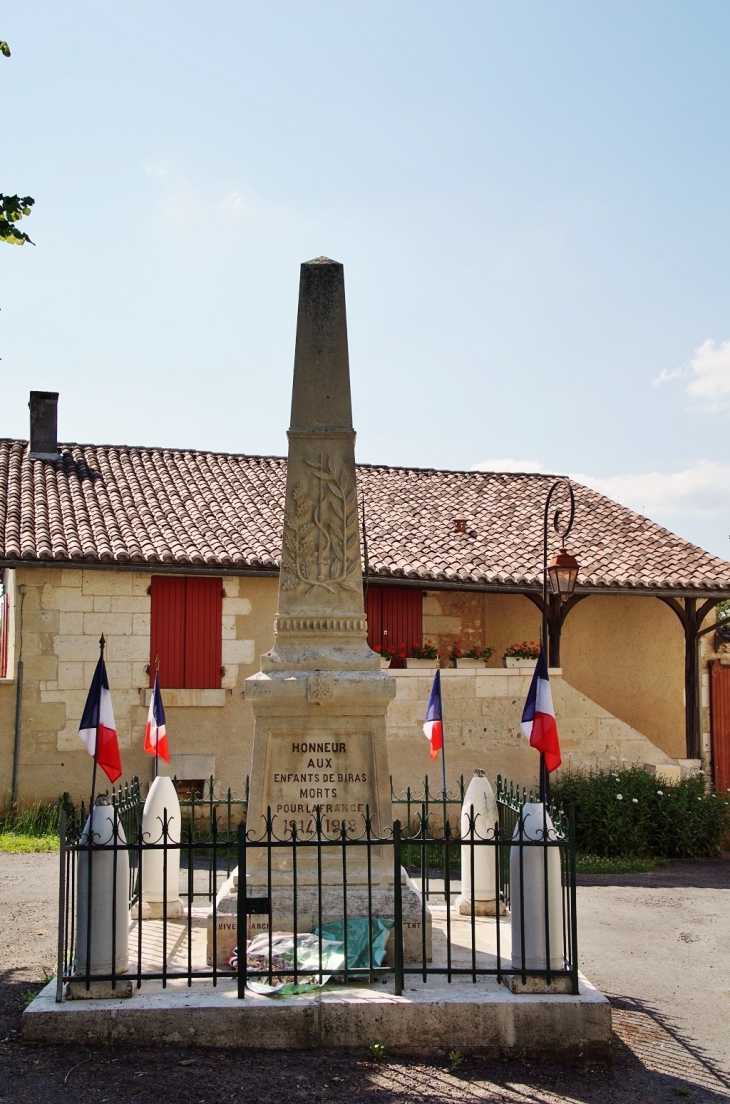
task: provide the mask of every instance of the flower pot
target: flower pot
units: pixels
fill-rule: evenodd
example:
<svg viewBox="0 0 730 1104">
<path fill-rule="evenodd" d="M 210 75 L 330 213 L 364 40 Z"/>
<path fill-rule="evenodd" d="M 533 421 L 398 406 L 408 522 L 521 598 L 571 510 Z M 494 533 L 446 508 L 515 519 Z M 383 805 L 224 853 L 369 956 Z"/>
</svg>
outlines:
<svg viewBox="0 0 730 1104">
<path fill-rule="evenodd" d="M 503 657 L 503 663 L 506 668 L 522 668 L 532 670 L 536 667 L 537 662 L 537 658 L 531 659 L 516 657 Z"/>
<path fill-rule="evenodd" d="M 381 656 L 380 661 L 380 666 L 381 670 L 385 670 L 390 668 L 391 663 L 391 659 L 386 659 Z"/>
<path fill-rule="evenodd" d="M 462 669 L 479 668 L 486 666 L 485 660 L 469 657 L 465 658 L 457 658 L 455 662 L 457 669 L 464 668 Z"/>
<path fill-rule="evenodd" d="M 438 659 L 428 659 L 406 658 L 404 661 L 407 669 L 424 669 L 422 670 L 434 669 L 438 667 L 439 663 Z"/>
</svg>

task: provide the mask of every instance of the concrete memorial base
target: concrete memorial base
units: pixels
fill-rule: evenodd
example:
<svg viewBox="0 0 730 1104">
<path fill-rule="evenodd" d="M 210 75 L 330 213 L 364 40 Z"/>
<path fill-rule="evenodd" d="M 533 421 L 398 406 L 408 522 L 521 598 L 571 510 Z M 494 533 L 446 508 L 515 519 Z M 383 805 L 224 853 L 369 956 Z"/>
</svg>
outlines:
<svg viewBox="0 0 730 1104">
<path fill-rule="evenodd" d="M 110 981 L 97 981 L 91 980 L 89 989 L 87 991 L 85 980 L 71 981 L 67 983 L 65 991 L 65 998 L 70 1001 L 89 1000 L 130 999 L 133 995 L 133 984 L 130 979 L 118 978 L 114 990 Z"/>
<path fill-rule="evenodd" d="M 164 903 L 161 901 L 151 901 L 143 900 L 142 905 L 142 920 L 162 919 L 164 910 Z M 167 915 L 168 919 L 178 919 L 184 915 L 184 907 L 183 902 L 179 899 L 167 903 Z M 131 919 L 138 919 L 138 905 L 135 905 L 130 911 Z"/>
<path fill-rule="evenodd" d="M 388 1054 L 435 1056 L 454 1050 L 494 1057 L 529 1057 L 559 1060 L 611 1060 L 611 1009 L 607 1000 L 581 975 L 579 995 L 561 992 L 557 981 L 548 993 L 536 992 L 533 978 L 516 992 L 490 975 L 472 980 L 471 921 L 452 910 L 450 926 L 452 967 L 467 971 L 448 982 L 445 974 L 430 975 L 425 986 L 417 969 L 406 975 L 403 995 L 395 995 L 392 975 L 372 983 L 336 984 L 299 996 L 284 998 L 255 995 L 248 991 L 244 999 L 238 999 L 236 978 L 222 972 L 215 987 L 211 981 L 168 980 L 165 990 L 160 981 L 144 981 L 137 990 L 134 975 L 137 962 L 131 961 L 128 976 L 117 985 L 132 984 L 133 1000 L 97 999 L 55 1003 L 55 980 L 50 982 L 22 1015 L 22 1039 L 28 1043 L 104 1045 L 107 1040 L 132 1045 L 178 1045 L 242 1048 L 350 1050 L 365 1054 L 372 1041 L 383 1041 Z M 496 925 L 493 919 L 476 919 L 477 968 L 496 968 Z M 168 968 L 173 972 L 186 969 L 188 918 L 169 923 Z M 447 962 L 447 916 L 444 904 L 432 906 L 433 966 L 443 968 Z M 143 923 L 142 965 L 145 970 L 159 969 L 162 923 L 152 921 Z M 192 963 L 195 970 L 204 969 L 207 948 L 206 909 L 195 909 L 192 918 Z M 511 924 L 508 919 L 498 921 L 503 963 L 511 957 Z M 137 948 L 137 927 L 132 924 L 129 946 Z"/>
<path fill-rule="evenodd" d="M 456 981 L 450 985 L 432 978 L 427 987 L 409 976 L 403 996 L 394 995 L 392 979 L 369 986 L 338 986 L 296 997 L 275 999 L 250 994 L 238 1001 L 235 980 L 221 979 L 217 985 L 196 983 L 191 991 L 185 982 L 170 982 L 164 991 L 158 983 L 144 982 L 132 1001 L 104 1000 L 55 1004 L 55 982 L 50 982 L 22 1015 L 21 1035 L 25 1043 L 103 1045 L 108 1041 L 129 1045 L 175 1045 L 262 1049 L 337 1050 L 365 1053 L 372 1041 L 384 1040 L 388 1055 L 441 1056 L 455 1049 L 474 1055 L 560 1060 L 611 1061 L 611 1010 L 607 999 L 582 977 L 579 995 L 516 995 L 492 979 Z"/>
<path fill-rule="evenodd" d="M 474 914 L 477 916 L 493 916 L 497 915 L 496 900 L 474 901 Z M 461 916 L 470 916 L 472 912 L 472 903 L 470 899 L 461 896 L 457 898 L 456 904 L 458 911 Z M 499 914 L 503 916 L 507 915 L 507 909 L 504 902 L 500 902 L 499 909 Z"/>
<path fill-rule="evenodd" d="M 237 940 L 238 879 L 235 870 L 221 888 L 216 904 L 216 958 L 219 966 L 225 966 Z M 404 940 L 404 961 L 406 965 L 421 962 L 423 953 L 422 926 L 423 910 L 421 893 L 403 870 L 401 890 Z M 319 897 L 316 885 L 299 885 L 297 891 L 297 930 L 301 933 L 313 931 L 317 925 L 319 914 Z M 272 884 L 272 908 L 273 930 L 291 932 L 293 919 L 293 893 L 290 885 Z M 343 894 L 341 885 L 322 885 L 322 923 L 343 919 Z M 370 898 L 373 918 L 392 919 L 394 912 L 392 884 L 373 885 Z M 370 909 L 367 887 L 347 886 L 347 914 L 349 919 L 367 918 Z M 269 930 L 269 919 L 267 914 L 250 914 L 248 921 L 248 938 Z M 207 964 L 213 964 L 213 914 L 211 909 L 207 918 Z M 432 929 L 431 910 L 426 906 L 426 952 L 428 962 L 432 956 Z M 268 887 L 248 883 L 248 897 L 263 898 L 268 892 Z M 391 934 L 386 945 L 386 965 L 393 964 L 393 938 Z"/>
<path fill-rule="evenodd" d="M 549 985 L 545 978 L 527 976 L 524 983 L 521 976 L 511 976 L 504 980 L 511 992 L 517 994 L 569 994 L 572 990 L 571 978 L 563 976 L 552 978 Z"/>
</svg>

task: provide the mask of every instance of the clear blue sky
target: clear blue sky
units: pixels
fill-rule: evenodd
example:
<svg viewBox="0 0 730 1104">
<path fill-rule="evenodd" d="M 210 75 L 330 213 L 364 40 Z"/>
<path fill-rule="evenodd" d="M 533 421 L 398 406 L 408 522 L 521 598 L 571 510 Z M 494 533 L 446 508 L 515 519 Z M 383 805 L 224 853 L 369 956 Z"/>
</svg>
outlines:
<svg viewBox="0 0 730 1104">
<path fill-rule="evenodd" d="M 6 6 L 0 31 L 13 53 L 0 63 L 4 139 L 0 191 L 34 195 L 37 205 L 26 225 L 36 248 L 0 245 L 0 435 L 26 435 L 29 388 L 59 390 L 61 439 L 282 454 L 286 448 L 299 262 L 324 253 L 345 263 L 358 458 L 363 461 L 455 468 L 517 465 L 576 474 L 724 557 L 730 556 L 730 461 L 727 448 L 730 367 L 730 4 L 725 0 L 589 3 L 554 0 L 329 2 L 41 2 Z"/>
</svg>

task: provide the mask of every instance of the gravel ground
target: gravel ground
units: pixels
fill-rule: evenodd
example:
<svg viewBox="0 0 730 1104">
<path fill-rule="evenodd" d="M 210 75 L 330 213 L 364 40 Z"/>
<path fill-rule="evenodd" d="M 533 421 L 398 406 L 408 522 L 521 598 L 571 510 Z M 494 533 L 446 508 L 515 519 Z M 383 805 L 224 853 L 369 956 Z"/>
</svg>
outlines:
<svg viewBox="0 0 730 1104">
<path fill-rule="evenodd" d="M 451 1073 L 443 1062 L 387 1061 L 377 1065 L 359 1057 L 312 1053 L 222 1052 L 168 1047 L 144 1050 L 23 1047 L 19 1041 L 19 1018 L 27 999 L 41 988 L 44 970 L 53 973 L 57 882 L 56 855 L 0 855 L 0 1102 L 51 1103 L 74 1101 L 157 1104 L 162 1100 L 209 1104 L 230 1100 L 251 1100 L 259 1104 L 321 1100 L 351 1103 L 354 1097 L 379 1104 L 422 1100 L 438 1102 L 507 1101 L 519 1104 L 598 1104 L 604 1102 L 653 1104 L 687 1098 L 700 1104 L 730 1099 L 730 860 L 671 864 L 666 870 L 640 875 L 581 877 L 578 895 L 582 968 L 612 999 L 616 1037 L 614 1067 L 575 1067 L 514 1061 L 492 1062 L 468 1057 Z"/>
</svg>

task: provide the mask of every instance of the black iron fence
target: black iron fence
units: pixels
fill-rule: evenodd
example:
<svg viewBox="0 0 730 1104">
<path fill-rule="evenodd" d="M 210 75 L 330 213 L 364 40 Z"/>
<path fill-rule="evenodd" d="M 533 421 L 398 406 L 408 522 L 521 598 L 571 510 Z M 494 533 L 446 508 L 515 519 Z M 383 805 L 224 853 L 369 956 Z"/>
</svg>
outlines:
<svg viewBox="0 0 730 1104">
<path fill-rule="evenodd" d="M 191 798 L 181 802 L 182 825 L 173 824 L 166 811 L 155 831 L 142 831 L 142 799 L 136 780 L 95 809 L 93 821 L 62 814 L 57 997 L 62 1000 L 65 982 L 89 990 L 94 983 L 107 983 L 114 992 L 121 983 L 213 982 L 236 976 L 240 998 L 249 990 L 294 992 L 330 981 L 359 982 L 391 977 L 397 994 L 408 984 L 439 984 L 490 978 L 526 987 L 530 979 L 578 993 L 574 826 L 572 816 L 543 806 L 499 778 L 497 785 L 497 818 L 493 826 L 481 824 L 472 808 L 466 829 L 449 813 L 464 800 L 463 778 L 455 795 L 433 794 L 426 779 L 419 803 L 411 791 L 393 798 L 406 815 L 377 835 L 369 811 L 356 831 L 327 832 L 318 813 L 311 833 L 269 815 L 259 827 L 246 824 L 229 794 L 217 802 L 211 788 L 207 803 Z"/>
</svg>

